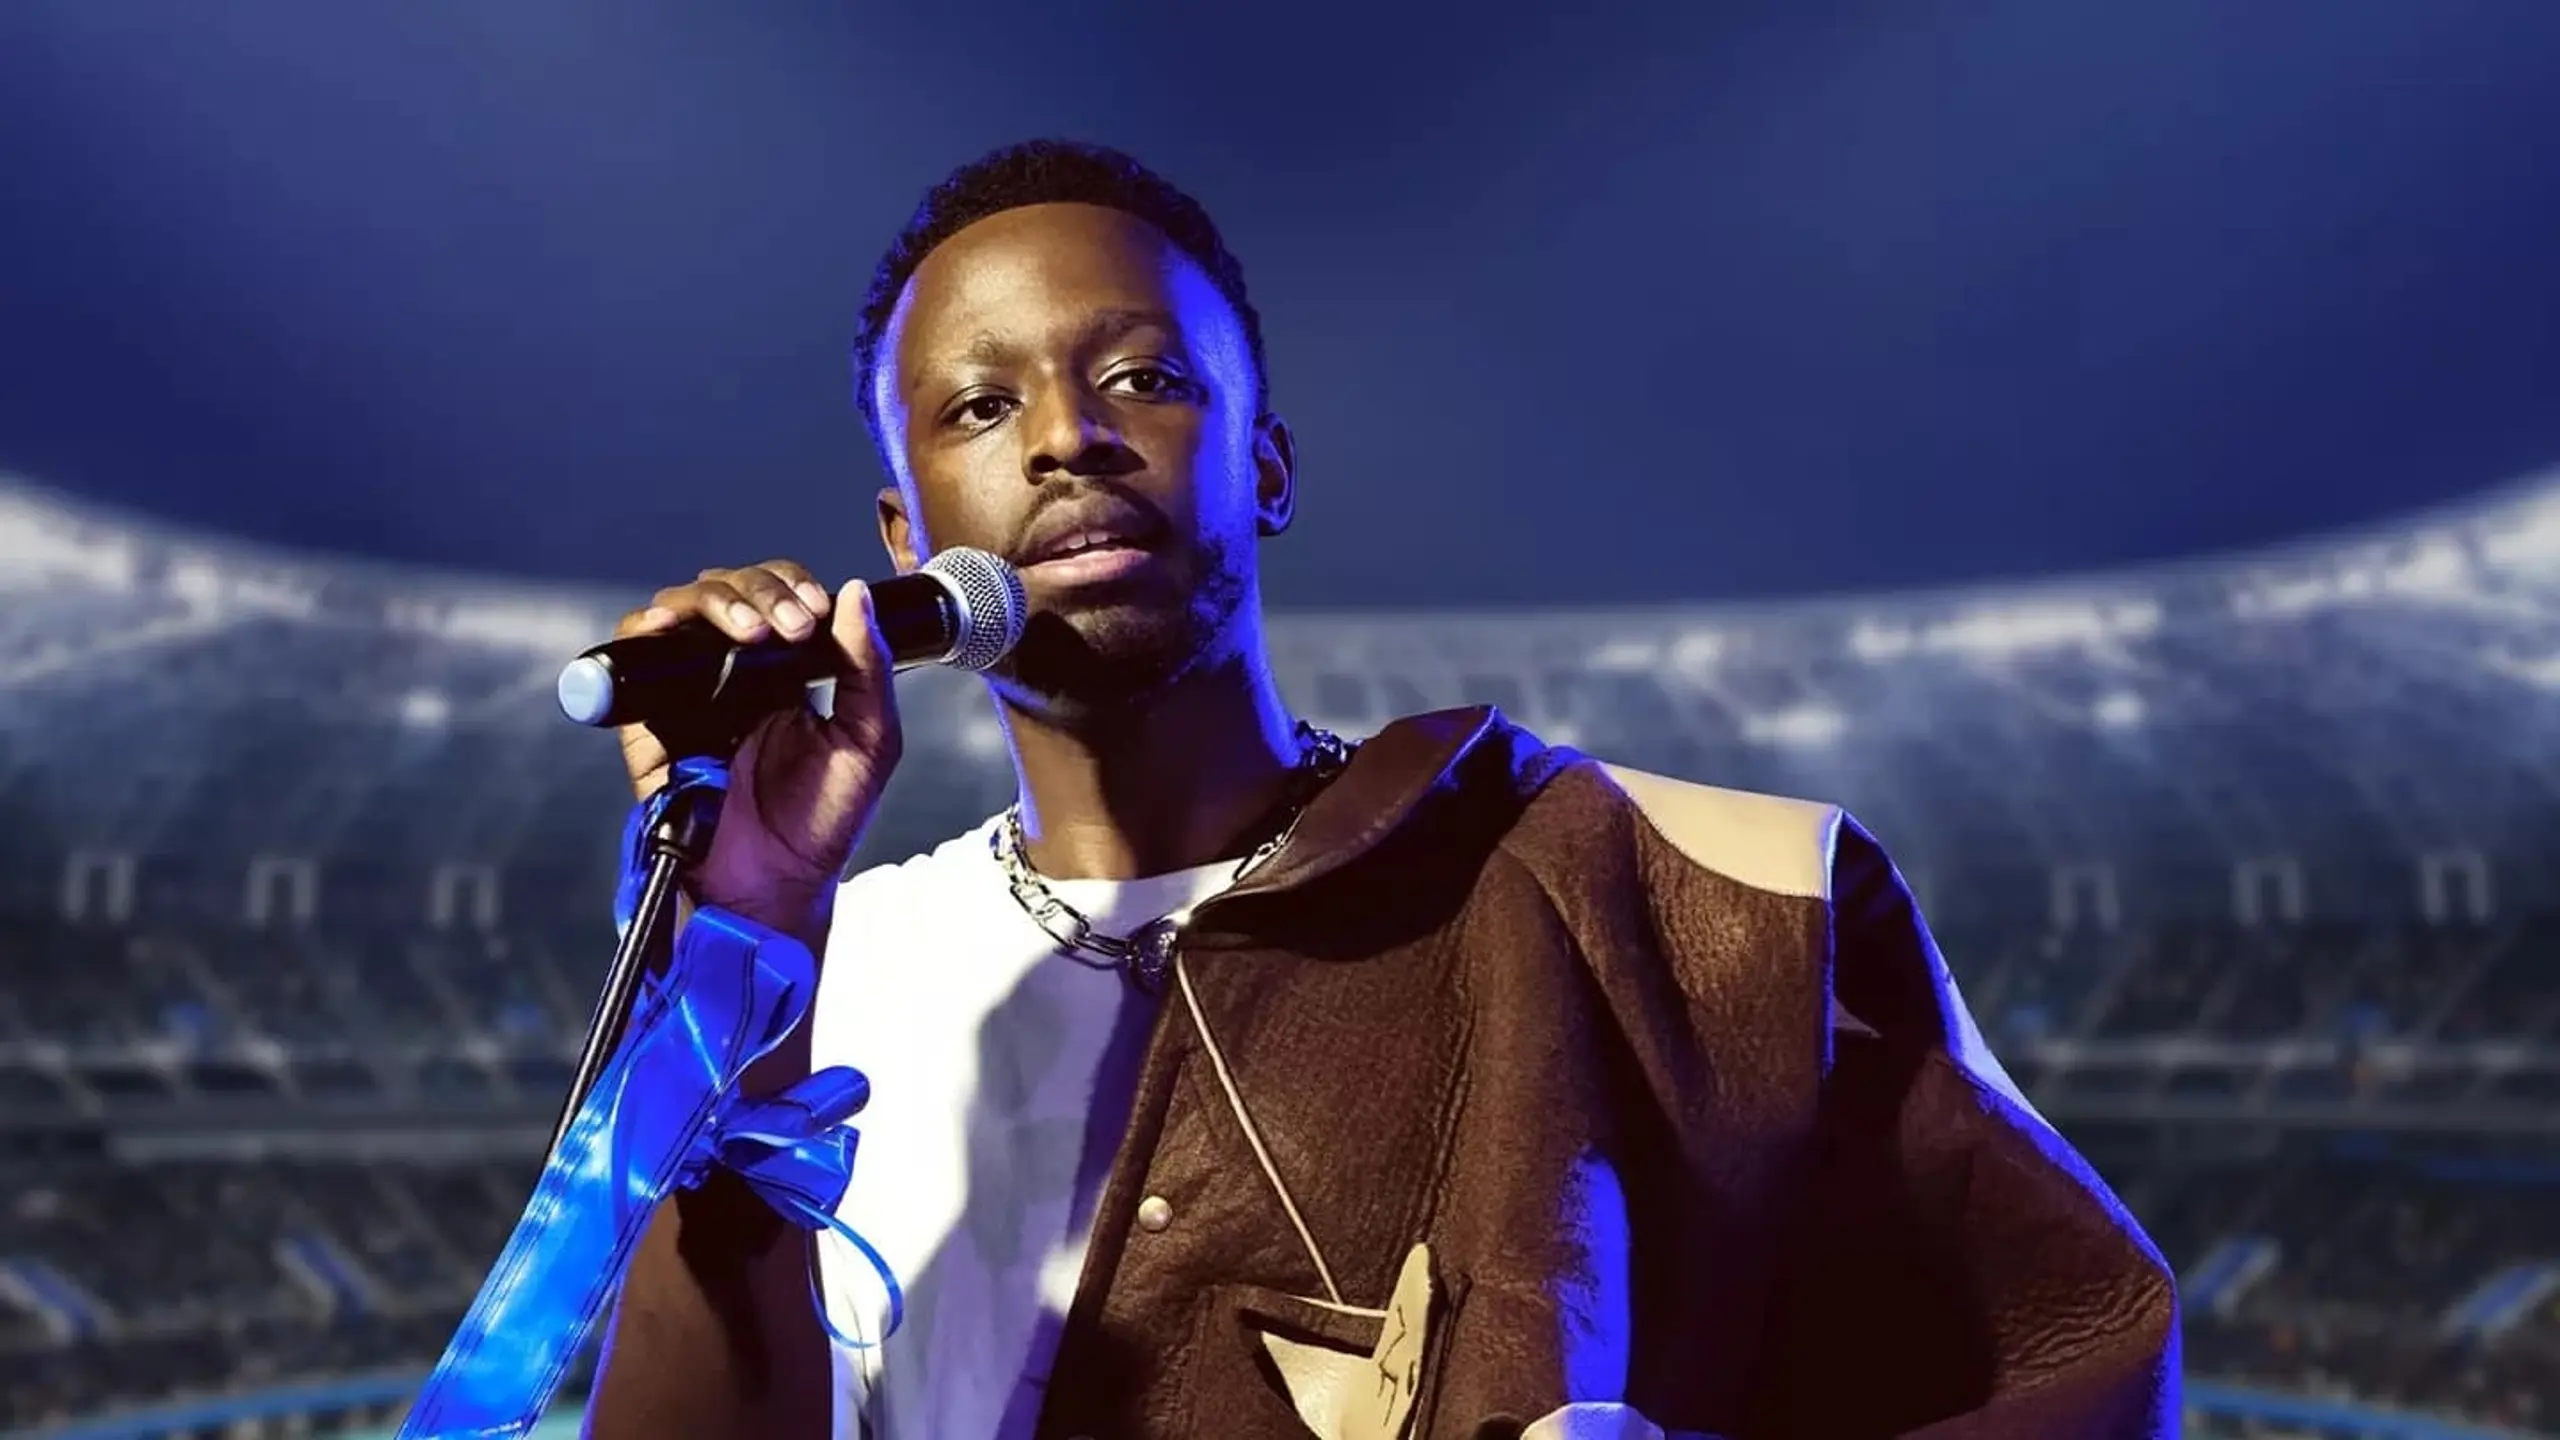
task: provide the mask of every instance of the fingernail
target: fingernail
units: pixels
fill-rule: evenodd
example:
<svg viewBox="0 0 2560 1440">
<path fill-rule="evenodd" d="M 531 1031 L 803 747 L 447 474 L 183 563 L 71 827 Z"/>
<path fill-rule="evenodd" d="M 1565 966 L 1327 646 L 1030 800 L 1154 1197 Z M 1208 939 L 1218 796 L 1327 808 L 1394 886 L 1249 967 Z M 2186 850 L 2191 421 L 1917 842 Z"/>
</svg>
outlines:
<svg viewBox="0 0 2560 1440">
<path fill-rule="evenodd" d="M 756 629 L 762 626 L 762 616 L 753 606 L 744 602 L 739 602 L 731 607 L 730 614 L 733 624 L 744 629 Z"/>
<path fill-rule="evenodd" d="M 797 636 L 805 632 L 810 626 L 811 616 L 801 605 L 792 601 L 783 601 L 776 606 L 774 617 L 779 628 L 789 635 Z"/>
<path fill-rule="evenodd" d="M 652 606 L 645 610 L 642 617 L 643 623 L 654 626 L 661 626 L 671 623 L 677 618 L 675 612 L 663 606 Z"/>
<path fill-rule="evenodd" d="M 795 586 L 795 591 L 807 605 L 812 614 L 823 613 L 830 605 L 830 596 L 826 590 L 813 582 L 803 582 Z"/>
</svg>

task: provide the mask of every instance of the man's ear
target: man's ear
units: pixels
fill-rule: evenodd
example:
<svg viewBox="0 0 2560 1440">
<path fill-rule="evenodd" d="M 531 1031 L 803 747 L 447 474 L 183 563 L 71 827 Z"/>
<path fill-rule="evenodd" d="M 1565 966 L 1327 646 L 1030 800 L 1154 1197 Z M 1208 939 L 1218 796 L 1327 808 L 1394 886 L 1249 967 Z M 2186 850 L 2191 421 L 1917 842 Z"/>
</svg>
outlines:
<svg viewBox="0 0 2560 1440">
<path fill-rule="evenodd" d="M 1255 443 L 1257 518 L 1257 534 L 1267 537 L 1283 534 L 1294 520 L 1297 460 L 1293 433 L 1285 420 L 1274 413 L 1266 413 L 1255 421 Z"/>
<path fill-rule="evenodd" d="M 876 496 L 876 517 L 881 539 L 896 571 L 901 575 L 912 573 L 918 568 L 914 531 L 907 510 L 905 498 L 899 488 L 893 485 L 881 489 Z"/>
</svg>

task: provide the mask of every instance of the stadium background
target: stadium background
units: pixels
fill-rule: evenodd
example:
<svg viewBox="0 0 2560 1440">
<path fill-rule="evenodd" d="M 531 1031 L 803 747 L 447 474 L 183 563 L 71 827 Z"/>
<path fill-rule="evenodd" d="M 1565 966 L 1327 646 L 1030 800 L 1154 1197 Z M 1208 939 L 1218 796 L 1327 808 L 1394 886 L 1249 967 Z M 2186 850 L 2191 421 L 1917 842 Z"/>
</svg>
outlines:
<svg viewBox="0 0 2560 1440">
<path fill-rule="evenodd" d="M 640 0 L 16 0 L 0 7 L 0 1312 L 0 1435 L 364 1434 L 387 1426 L 517 1212 L 608 945 L 609 850 L 624 800 L 610 746 L 556 718 L 551 674 L 638 596 L 699 566 L 787 552 L 826 575 L 875 573 L 869 444 L 843 390 L 848 317 L 878 246 L 945 165 L 1026 134 L 1071 133 L 1129 147 L 1202 197 L 1245 262 L 1307 468 L 1299 524 L 1264 556 L 1287 694 L 1337 729 L 1460 700 L 1496 702 L 1552 738 L 1650 769 L 1849 804 L 1894 847 L 2006 1064 L 2140 1212 L 2183 1275 L 2197 1432 L 2428 1436 L 2560 1431 L 2560 472 L 2560 175 L 2560 6 L 2545 0 L 2046 0 L 1262 5 L 669 5 Z M 930 673 L 908 681 L 910 758 L 870 849 L 908 851 L 1002 803 L 1002 757 L 968 685 Z"/>
<path fill-rule="evenodd" d="M 1411 709 L 1490 700 L 1551 737 L 1632 765 L 1851 805 L 1903 859 L 1987 1034 L 2022 1083 L 2140 1213 L 2182 1274 L 2196 1402 L 2350 1433 L 2453 1434 L 2376 1418 L 2375 1406 L 2530 1432 L 2560 1423 L 2560 752 L 2560 479 L 2537 479 L 2460 511 L 2289 550 L 2030 586 L 1774 604 L 1525 615 L 1297 614 L 1276 620 L 1283 687 L 1306 713 L 1354 734 Z M 0 493 L 0 773 L 8 923 L 0 950 L 0 1091 L 12 1196 L 0 1221 L 0 1401 L 12 1426 L 208 1397 L 189 1423 L 275 1411 L 302 1425 L 380 1425 L 445 1337 L 519 1209 L 610 941 L 611 850 L 625 798 L 612 744 L 559 719 L 548 691 L 560 660 L 608 629 L 620 597 L 255 550 L 92 509 L 17 482 Z M 906 854 L 1000 806 L 1009 776 L 974 682 L 923 672 L 902 681 L 910 748 L 871 850 Z M 279 1418 L 217 1433 L 302 1433 Z M 149 1418 L 84 1434 L 154 1434 Z"/>
</svg>

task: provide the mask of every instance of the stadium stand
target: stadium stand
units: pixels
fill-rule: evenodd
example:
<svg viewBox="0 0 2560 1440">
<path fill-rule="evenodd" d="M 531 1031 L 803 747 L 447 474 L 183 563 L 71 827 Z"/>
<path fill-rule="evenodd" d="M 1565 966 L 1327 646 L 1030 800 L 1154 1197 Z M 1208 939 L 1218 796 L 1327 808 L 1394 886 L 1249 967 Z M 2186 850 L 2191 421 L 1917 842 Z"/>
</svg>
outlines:
<svg viewBox="0 0 2560 1440">
<path fill-rule="evenodd" d="M 1981 592 L 1599 614 L 1289 615 L 1275 624 L 1283 685 L 1313 717 L 1355 734 L 1405 711 L 1490 700 L 1552 739 L 1651 770 L 1849 804 L 1901 858 L 1984 1029 L 2039 1108 L 2080 1142 L 2182 1272 L 2199 1434 L 2420 1434 L 2452 1417 L 2509 1434 L 2560 1431 L 2560 745 L 2560 481 L 2537 482 L 2451 515 L 2278 554 Z M 112 1433 L 329 1433 L 391 1424 L 404 1386 L 434 1357 L 520 1209 L 611 944 L 612 848 L 626 800 L 612 744 L 559 719 L 549 690 L 560 661 L 608 631 L 621 598 L 271 554 L 174 533 L 8 482 L 0 502 L 0 1167 L 0 1430 L 181 1402 L 200 1409 Z M 997 808 L 1008 792 L 999 739 L 969 681 L 927 672 L 903 680 L 909 755 L 866 857 L 909 853 Z"/>
</svg>

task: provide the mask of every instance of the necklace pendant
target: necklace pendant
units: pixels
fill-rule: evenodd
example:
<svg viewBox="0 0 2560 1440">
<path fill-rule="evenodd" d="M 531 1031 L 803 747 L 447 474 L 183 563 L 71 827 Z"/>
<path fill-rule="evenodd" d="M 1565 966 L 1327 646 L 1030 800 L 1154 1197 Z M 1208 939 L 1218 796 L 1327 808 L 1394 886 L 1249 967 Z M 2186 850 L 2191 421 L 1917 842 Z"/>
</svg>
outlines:
<svg viewBox="0 0 2560 1440">
<path fill-rule="evenodd" d="M 1180 933 L 1179 922 L 1169 918 L 1153 921 L 1130 938 L 1129 974 L 1133 982 L 1144 992 L 1151 995 L 1162 993 L 1174 965 Z"/>
</svg>

